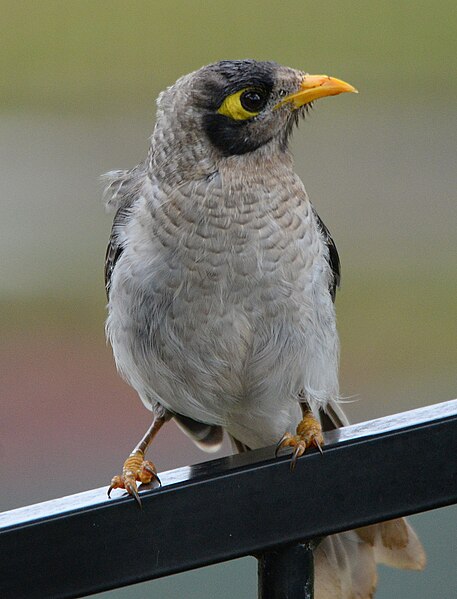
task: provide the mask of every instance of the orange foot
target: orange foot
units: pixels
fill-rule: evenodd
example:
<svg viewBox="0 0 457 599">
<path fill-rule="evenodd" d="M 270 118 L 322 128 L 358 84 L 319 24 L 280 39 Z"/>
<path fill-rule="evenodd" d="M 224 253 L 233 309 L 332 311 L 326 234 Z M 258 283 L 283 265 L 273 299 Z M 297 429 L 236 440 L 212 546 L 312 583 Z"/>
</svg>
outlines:
<svg viewBox="0 0 457 599">
<path fill-rule="evenodd" d="M 141 502 L 138 491 L 136 481 L 146 484 L 154 480 L 161 485 L 155 465 L 150 461 L 144 459 L 144 454 L 141 450 L 136 450 L 128 457 L 123 466 L 122 475 L 117 475 L 112 478 L 108 493 L 109 498 L 112 489 L 119 488 L 125 489 L 128 493 L 134 497 L 141 508 Z"/>
<path fill-rule="evenodd" d="M 276 455 L 283 447 L 291 447 L 295 448 L 293 452 L 290 468 L 294 470 L 298 458 L 304 454 L 307 449 L 314 446 L 322 453 L 322 446 L 324 443 L 321 425 L 314 417 L 311 412 L 306 412 L 297 427 L 296 431 L 296 435 L 286 432 L 276 447 Z"/>
</svg>

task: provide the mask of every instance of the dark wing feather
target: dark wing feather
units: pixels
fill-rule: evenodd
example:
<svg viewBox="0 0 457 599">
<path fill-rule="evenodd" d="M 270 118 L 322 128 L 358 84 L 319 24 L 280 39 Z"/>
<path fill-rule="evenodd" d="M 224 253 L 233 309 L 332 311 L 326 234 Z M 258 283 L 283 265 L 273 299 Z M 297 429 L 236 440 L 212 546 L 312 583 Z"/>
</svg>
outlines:
<svg viewBox="0 0 457 599">
<path fill-rule="evenodd" d="M 335 301 L 336 291 L 340 285 L 341 277 L 341 268 L 339 256 L 335 243 L 328 229 L 313 207 L 313 212 L 328 249 L 328 260 L 331 270 L 333 276 L 330 284 L 329 291 L 333 301 Z M 328 431 L 348 424 L 347 419 L 339 405 L 335 403 L 329 402 L 324 409 L 322 407 L 319 411 L 320 418 L 323 430 Z"/>
<path fill-rule="evenodd" d="M 223 438 L 223 430 L 221 426 L 202 423 L 185 416 L 178 414 L 174 414 L 174 419 L 184 433 L 189 436 L 199 448 L 210 453 L 218 450 L 222 444 Z"/>
<path fill-rule="evenodd" d="M 336 289 L 340 286 L 341 276 L 341 268 L 339 256 L 336 246 L 327 227 L 325 225 L 313 206 L 313 212 L 328 249 L 328 260 L 333 276 L 329 290 L 333 301 L 335 301 Z"/>
<path fill-rule="evenodd" d="M 104 272 L 105 288 L 107 297 L 109 300 L 109 295 L 111 283 L 111 277 L 116 263 L 122 252 L 122 248 L 117 242 L 117 237 L 111 234 L 107 248 L 105 257 Z"/>
<path fill-rule="evenodd" d="M 119 238 L 119 230 L 125 222 L 126 219 L 129 213 L 130 205 L 120 207 L 115 215 L 109 241 L 106 252 L 104 269 L 105 285 L 106 292 L 108 299 L 111 285 L 111 278 L 116 264 L 123 251 L 123 248 Z"/>
<path fill-rule="evenodd" d="M 233 450 L 237 452 L 238 453 L 244 453 L 252 450 L 246 445 L 234 437 L 232 435 L 228 434 L 229 439 L 231 443 Z"/>
<path fill-rule="evenodd" d="M 326 406 L 319 409 L 319 414 L 322 427 L 323 431 L 328 431 L 347 426 L 349 422 L 343 411 L 341 407 L 338 403 L 334 402 L 328 402 Z"/>
<path fill-rule="evenodd" d="M 131 170 L 121 170 L 108 173 L 101 178 L 108 182 L 104 195 L 107 199 L 106 204 L 109 209 L 117 208 L 115 215 L 105 258 L 105 286 L 108 298 L 111 284 L 111 278 L 116 264 L 123 251 L 120 235 L 121 230 L 129 216 L 133 205 L 135 201 L 140 195 L 142 187 L 147 176 L 147 162 L 139 165 Z"/>
</svg>

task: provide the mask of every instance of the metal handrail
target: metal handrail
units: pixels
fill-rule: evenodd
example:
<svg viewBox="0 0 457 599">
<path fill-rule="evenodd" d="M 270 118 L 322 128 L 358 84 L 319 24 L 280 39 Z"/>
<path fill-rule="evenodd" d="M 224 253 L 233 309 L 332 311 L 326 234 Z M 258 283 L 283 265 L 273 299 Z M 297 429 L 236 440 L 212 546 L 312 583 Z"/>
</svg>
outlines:
<svg viewBox="0 0 457 599">
<path fill-rule="evenodd" d="M 274 457 L 274 448 L 263 449 L 159 474 L 164 487 L 141 491 L 143 509 L 139 510 L 132 498 L 121 494 L 110 500 L 106 496 L 106 487 L 14 510 L 0 514 L 0 594 L 1 598 L 79 597 L 248 555 L 255 555 L 259 560 L 259 579 L 262 599 L 274 599 L 282 586 L 311 589 L 306 597 L 312 597 L 312 539 L 377 522 L 457 503 L 457 399 L 355 425 L 326 433 L 324 452 L 310 451 L 298 461 L 294 472 L 290 472 L 288 456 Z M 310 567 L 285 568 L 292 558 Z"/>
</svg>

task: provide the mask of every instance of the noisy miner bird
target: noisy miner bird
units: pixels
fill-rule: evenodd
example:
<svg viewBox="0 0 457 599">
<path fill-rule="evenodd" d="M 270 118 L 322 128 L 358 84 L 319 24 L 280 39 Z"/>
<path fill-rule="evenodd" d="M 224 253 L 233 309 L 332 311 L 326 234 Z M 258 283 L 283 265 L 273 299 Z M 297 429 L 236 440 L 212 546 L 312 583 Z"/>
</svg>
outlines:
<svg viewBox="0 0 457 599">
<path fill-rule="evenodd" d="M 348 423 L 339 404 L 338 371 L 338 340 L 333 302 L 341 274 L 336 246 L 307 196 L 303 183 L 294 171 L 288 145 L 290 134 L 313 100 L 355 90 L 349 83 L 323 75 L 314 76 L 270 62 L 239 60 L 213 63 L 181 78 L 159 96 L 156 122 L 147 159 L 132 170 L 108 172 L 107 205 L 116 211 L 106 258 L 106 288 L 109 297 L 107 331 L 119 372 L 152 412 L 152 425 L 125 463 L 121 475 L 113 477 L 110 488 L 124 488 L 139 501 L 136 481 L 147 482 L 158 478 L 154 464 L 143 459 L 145 450 L 162 425 L 172 418 L 200 447 L 212 451 L 220 446 L 224 429 L 239 452 L 276 444 L 293 449 L 293 463 L 310 446 L 322 447 L 322 432 Z M 316 598 L 321 599 L 371 598 L 376 584 L 376 561 L 403 568 L 422 569 L 425 559 L 423 549 L 411 527 L 403 519 L 327 537 L 316 550 Z"/>
</svg>

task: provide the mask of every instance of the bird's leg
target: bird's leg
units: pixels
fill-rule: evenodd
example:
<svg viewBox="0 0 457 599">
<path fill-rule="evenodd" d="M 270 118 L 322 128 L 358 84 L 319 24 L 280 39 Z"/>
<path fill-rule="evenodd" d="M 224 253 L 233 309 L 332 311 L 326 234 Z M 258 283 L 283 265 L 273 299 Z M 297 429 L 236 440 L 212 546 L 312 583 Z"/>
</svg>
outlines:
<svg viewBox="0 0 457 599">
<path fill-rule="evenodd" d="M 324 443 L 321 424 L 314 416 L 307 403 L 301 403 L 303 417 L 296 429 L 296 435 L 287 432 L 283 435 L 276 448 L 276 455 L 280 449 L 287 447 L 292 447 L 294 449 L 290 466 L 291 470 L 294 470 L 298 457 L 304 454 L 307 449 L 314 446 L 322 453 L 322 446 Z"/>
<path fill-rule="evenodd" d="M 108 490 L 108 497 L 113 489 L 118 488 L 122 488 L 135 498 L 141 508 L 141 502 L 138 491 L 137 485 L 137 481 L 146 484 L 154 480 L 160 485 L 160 480 L 157 474 L 157 470 L 153 462 L 144 459 L 144 455 L 148 447 L 157 433 L 163 425 L 170 418 L 170 414 L 165 416 L 156 416 L 146 433 L 129 456 L 124 463 L 121 475 L 117 475 L 112 478 L 110 486 Z"/>
</svg>

